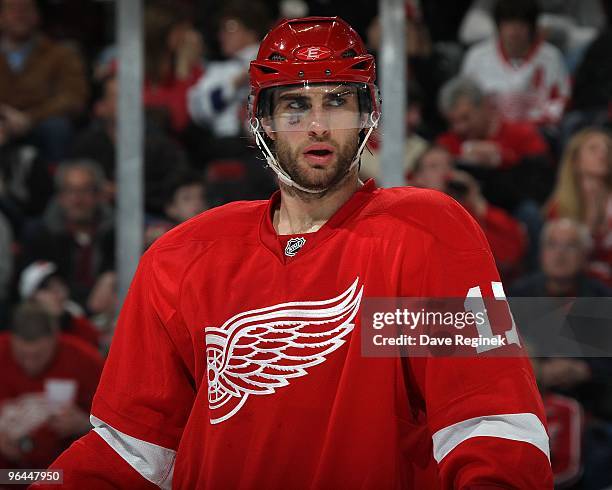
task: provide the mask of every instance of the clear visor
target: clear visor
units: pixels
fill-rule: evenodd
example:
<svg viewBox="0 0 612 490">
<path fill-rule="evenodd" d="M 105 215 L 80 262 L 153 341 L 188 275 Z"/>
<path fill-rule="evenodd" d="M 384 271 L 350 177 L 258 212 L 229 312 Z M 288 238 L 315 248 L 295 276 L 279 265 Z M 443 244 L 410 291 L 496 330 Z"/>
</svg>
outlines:
<svg viewBox="0 0 612 490">
<path fill-rule="evenodd" d="M 316 84 L 307 83 L 298 85 L 269 88 L 262 92 L 258 106 L 257 120 L 252 122 L 253 128 L 259 131 L 274 132 L 301 131 L 318 131 L 344 129 L 365 129 L 376 126 L 379 116 L 377 97 L 367 84 L 354 83 Z"/>
</svg>

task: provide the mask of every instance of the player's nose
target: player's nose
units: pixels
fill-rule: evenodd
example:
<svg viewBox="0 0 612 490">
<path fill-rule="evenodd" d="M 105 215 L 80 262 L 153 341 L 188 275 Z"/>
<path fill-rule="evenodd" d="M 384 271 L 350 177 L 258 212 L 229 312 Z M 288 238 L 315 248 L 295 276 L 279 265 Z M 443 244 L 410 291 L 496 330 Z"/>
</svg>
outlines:
<svg viewBox="0 0 612 490">
<path fill-rule="evenodd" d="M 308 132 L 310 136 L 314 136 L 318 137 L 325 136 L 329 134 L 330 128 L 329 117 L 322 108 L 316 108 L 311 111 L 311 115 L 310 120 L 308 123 Z"/>
</svg>

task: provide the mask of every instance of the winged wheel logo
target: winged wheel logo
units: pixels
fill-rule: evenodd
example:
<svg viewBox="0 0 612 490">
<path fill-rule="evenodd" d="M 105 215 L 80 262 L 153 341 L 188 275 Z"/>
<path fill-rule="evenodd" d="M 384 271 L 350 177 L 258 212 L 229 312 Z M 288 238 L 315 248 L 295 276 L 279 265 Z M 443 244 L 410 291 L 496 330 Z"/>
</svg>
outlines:
<svg viewBox="0 0 612 490">
<path fill-rule="evenodd" d="M 211 424 L 221 423 L 236 414 L 244 405 L 251 395 L 271 395 L 279 388 L 288 386 L 291 379 L 308 375 L 307 369 L 322 363 L 345 342 L 344 338 L 353 330 L 355 317 L 361 302 L 363 290 L 358 277 L 346 291 L 333 298 L 320 301 L 289 302 L 237 314 L 228 320 L 220 327 L 205 328 L 208 383 L 208 396 Z"/>
</svg>

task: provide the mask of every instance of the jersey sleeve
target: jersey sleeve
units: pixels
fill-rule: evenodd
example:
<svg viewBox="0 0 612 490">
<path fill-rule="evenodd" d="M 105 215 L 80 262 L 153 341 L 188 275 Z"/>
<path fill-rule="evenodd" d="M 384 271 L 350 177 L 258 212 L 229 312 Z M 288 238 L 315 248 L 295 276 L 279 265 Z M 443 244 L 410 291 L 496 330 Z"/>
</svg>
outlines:
<svg viewBox="0 0 612 490">
<path fill-rule="evenodd" d="M 497 349 L 507 349 L 503 356 L 481 355 L 475 349 L 473 357 L 431 357 L 410 359 L 417 388 L 423 398 L 429 429 L 432 436 L 434 456 L 438 464 L 442 488 L 552 488 L 552 477 L 549 459 L 548 439 L 543 408 L 529 360 L 524 356 L 519 337 L 509 334 L 508 339 L 517 340 Z M 503 288 L 485 237 L 476 222 L 455 202 L 446 197 L 437 229 L 428 248 L 428 262 L 423 297 L 471 298 L 476 299 L 490 297 L 505 303 Z M 492 330 L 497 333 L 498 326 L 491 325 Z"/>
<path fill-rule="evenodd" d="M 124 460 L 94 431 L 90 431 L 88 434 L 75 442 L 55 460 L 49 468 L 51 470 L 61 470 L 63 482 L 61 489 L 77 490 L 85 488 L 93 490 L 115 490 L 119 488 L 142 490 L 152 490 L 157 489 L 161 487 L 144 478 L 137 470 Z M 33 489 L 47 488 L 51 490 L 59 486 L 55 483 L 38 482 L 29 487 Z M 168 485 L 162 488 L 170 488 Z"/>
<path fill-rule="evenodd" d="M 122 309 L 109 355 L 93 402 L 91 420 L 94 430 L 71 446 L 51 467 L 64 470 L 64 488 L 92 488 L 89 481 L 99 481 L 102 488 L 110 487 L 125 488 L 125 477 L 130 483 L 129 488 L 148 488 L 151 484 L 170 489 L 176 452 L 183 429 L 192 407 L 195 395 L 192 366 L 188 353 L 191 341 L 174 307 L 179 281 L 166 266 L 157 268 L 153 250 L 149 252 L 142 259 Z"/>
</svg>

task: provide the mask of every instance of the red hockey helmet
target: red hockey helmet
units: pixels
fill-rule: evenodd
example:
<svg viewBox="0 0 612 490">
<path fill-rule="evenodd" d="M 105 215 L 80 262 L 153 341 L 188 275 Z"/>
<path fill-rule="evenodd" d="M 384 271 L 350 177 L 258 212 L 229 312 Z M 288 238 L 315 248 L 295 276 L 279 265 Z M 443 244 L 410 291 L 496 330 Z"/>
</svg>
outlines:
<svg viewBox="0 0 612 490">
<path fill-rule="evenodd" d="M 262 151 L 268 164 L 275 172 L 282 183 L 308 193 L 325 192 L 325 188 L 308 188 L 297 184 L 279 162 L 275 153 L 268 144 L 272 133 L 279 131 L 304 131 L 316 124 L 323 124 L 332 129 L 359 129 L 359 144 L 347 173 L 357 166 L 369 137 L 377 126 L 380 113 L 379 93 L 375 83 L 375 65 L 373 56 L 368 53 L 359 35 L 344 21 L 337 17 L 309 17 L 280 21 L 261 42 L 257 58 L 250 65 L 251 93 L 249 99 L 250 126 L 257 144 Z"/>
<path fill-rule="evenodd" d="M 309 17 L 280 21 L 262 41 L 256 60 L 252 61 L 250 67 L 251 94 L 249 107 L 251 117 L 260 118 L 272 109 L 267 105 L 271 102 L 261 95 L 268 89 L 283 86 L 309 86 L 317 84 L 353 83 L 359 87 L 361 110 L 370 114 L 375 113 L 378 118 L 380 100 L 375 82 L 375 66 L 374 57 L 368 53 L 363 42 L 355 30 L 343 20 L 338 17 Z"/>
</svg>

